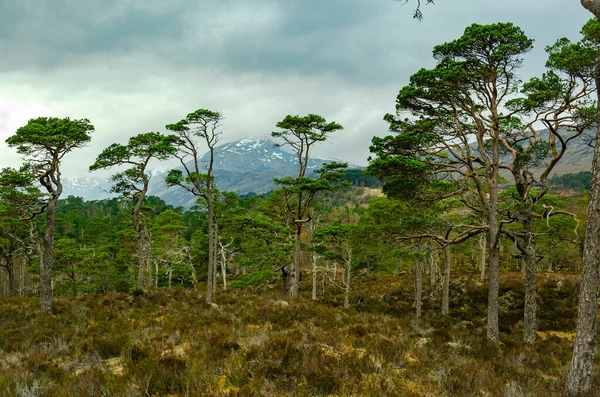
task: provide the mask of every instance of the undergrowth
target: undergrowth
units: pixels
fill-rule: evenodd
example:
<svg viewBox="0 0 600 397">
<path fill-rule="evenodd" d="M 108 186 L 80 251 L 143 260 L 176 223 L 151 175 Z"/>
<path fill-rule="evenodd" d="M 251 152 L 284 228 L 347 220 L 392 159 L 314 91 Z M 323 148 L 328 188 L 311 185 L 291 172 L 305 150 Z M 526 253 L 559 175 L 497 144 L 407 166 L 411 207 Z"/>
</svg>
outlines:
<svg viewBox="0 0 600 397">
<path fill-rule="evenodd" d="M 487 287 L 465 276 L 456 277 L 451 285 L 451 316 L 440 316 L 440 287 L 425 286 L 424 317 L 417 321 L 414 317 L 412 282 L 408 276 L 355 276 L 351 309 L 344 310 L 342 292 L 320 287 L 317 302 L 302 298 L 287 306 L 274 303 L 282 299 L 278 284 L 218 291 L 216 296 L 217 308 L 204 305 L 202 284 L 196 289 L 167 288 L 132 294 L 84 295 L 66 298 L 56 297 L 54 315 L 39 314 L 37 300 L 26 298 L 0 298 L 0 395 L 5 396 L 305 396 L 504 396 L 562 395 L 570 358 L 575 325 L 577 288 L 572 275 L 539 275 L 539 339 L 534 345 L 525 345 L 522 341 L 523 287 L 520 274 L 507 274 L 501 279 L 501 344 L 494 345 L 485 341 Z M 306 282 L 301 295 L 308 297 L 310 286 Z M 600 364 L 596 360 L 595 379 L 600 378 Z"/>
</svg>

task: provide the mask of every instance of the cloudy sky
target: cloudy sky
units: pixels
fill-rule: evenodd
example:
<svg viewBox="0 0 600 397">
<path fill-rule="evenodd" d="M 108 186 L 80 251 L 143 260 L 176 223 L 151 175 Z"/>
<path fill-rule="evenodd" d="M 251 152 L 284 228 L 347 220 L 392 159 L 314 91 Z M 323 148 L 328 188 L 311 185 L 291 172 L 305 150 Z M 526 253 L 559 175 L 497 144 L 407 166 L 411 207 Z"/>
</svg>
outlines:
<svg viewBox="0 0 600 397">
<path fill-rule="evenodd" d="M 423 7 L 425 18 L 421 23 L 411 18 L 415 0 L 405 4 L 391 0 L 89 0 L 0 0 L 0 167 L 15 166 L 21 162 L 15 148 L 7 148 L 4 140 L 29 119 L 42 116 L 89 118 L 96 128 L 91 145 L 66 157 L 64 175 L 85 177 L 89 165 L 103 148 L 114 142 L 125 143 L 129 136 L 148 131 L 163 131 L 166 124 L 176 122 L 195 109 L 204 108 L 221 111 L 225 117 L 222 143 L 248 137 L 266 137 L 286 114 L 317 113 L 346 127 L 315 151 L 315 155 L 366 164 L 371 136 L 385 134 L 388 129 L 381 116 L 393 110 L 396 93 L 419 67 L 433 67 L 432 46 L 460 37 L 465 27 L 473 23 L 514 22 L 535 40 L 535 48 L 527 57 L 521 74 L 524 79 L 543 72 L 545 58 L 544 47 L 563 35 L 577 41 L 580 28 L 591 16 L 574 0 L 438 0 L 435 5 Z"/>
</svg>

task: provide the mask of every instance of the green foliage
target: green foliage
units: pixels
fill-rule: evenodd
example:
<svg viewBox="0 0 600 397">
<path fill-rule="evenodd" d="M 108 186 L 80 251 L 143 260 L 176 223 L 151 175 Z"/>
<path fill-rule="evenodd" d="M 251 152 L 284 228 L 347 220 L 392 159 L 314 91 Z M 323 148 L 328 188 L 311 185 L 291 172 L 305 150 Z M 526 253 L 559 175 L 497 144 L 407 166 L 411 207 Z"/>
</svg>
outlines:
<svg viewBox="0 0 600 397">
<path fill-rule="evenodd" d="M 376 178 L 367 174 L 364 170 L 356 169 L 349 169 L 344 171 L 344 174 L 341 180 L 346 182 L 353 186 L 367 187 L 372 188 L 377 188 L 382 186 L 382 182 Z"/>
<path fill-rule="evenodd" d="M 589 190 L 591 185 L 591 171 L 582 171 L 577 173 L 569 173 L 561 175 L 555 174 L 549 180 L 552 185 L 559 188 L 570 189 L 580 191 Z"/>
<path fill-rule="evenodd" d="M 331 122 L 327 123 L 325 119 L 321 116 L 313 114 L 305 116 L 297 116 L 288 115 L 281 121 L 275 125 L 283 131 L 274 131 L 271 135 L 276 138 L 281 138 L 284 142 L 279 146 L 290 145 L 296 151 L 302 150 L 301 148 L 302 142 L 308 146 L 318 142 L 322 142 L 326 140 L 328 135 L 344 128 L 336 122 Z"/>
<path fill-rule="evenodd" d="M 36 119 L 32 119 L 24 126 L 19 128 L 13 136 L 9 137 L 6 142 L 10 148 L 16 146 L 19 153 L 24 155 L 33 161 L 43 162 L 49 156 L 61 157 L 75 148 L 81 147 L 91 140 L 90 134 L 94 131 L 94 127 L 90 123 L 88 119 L 72 120 L 68 118 L 41 117 Z"/>
<path fill-rule="evenodd" d="M 234 288 L 246 288 L 252 286 L 269 283 L 275 278 L 275 274 L 271 268 L 265 268 L 260 270 L 248 273 L 240 276 L 236 279 L 230 282 L 230 286 Z"/>
<path fill-rule="evenodd" d="M 124 145 L 116 143 L 111 144 L 99 154 L 95 162 L 89 167 L 90 171 L 105 168 L 109 168 L 117 165 L 126 164 L 134 165 L 137 169 L 141 168 L 145 168 L 149 159 L 154 158 L 161 160 L 166 159 L 174 153 L 176 149 L 172 146 L 176 142 L 176 138 L 173 134 L 165 136 L 157 132 L 149 132 L 139 134 L 130 138 L 128 144 Z"/>
</svg>

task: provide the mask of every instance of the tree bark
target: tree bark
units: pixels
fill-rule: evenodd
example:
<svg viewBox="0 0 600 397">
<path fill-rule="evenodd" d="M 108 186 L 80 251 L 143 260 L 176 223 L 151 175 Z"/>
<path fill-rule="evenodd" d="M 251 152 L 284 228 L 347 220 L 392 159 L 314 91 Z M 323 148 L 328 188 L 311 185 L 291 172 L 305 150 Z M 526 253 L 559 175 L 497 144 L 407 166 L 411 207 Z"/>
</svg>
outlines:
<svg viewBox="0 0 600 397">
<path fill-rule="evenodd" d="M 593 364 L 596 345 L 598 298 L 600 278 L 599 271 L 600 257 L 600 93 L 599 91 L 598 112 L 596 117 L 597 123 L 596 142 L 592 167 L 591 185 L 589 193 L 587 220 L 583 257 L 583 261 L 578 308 L 578 319 L 572 359 L 567 384 L 567 394 L 571 396 L 584 396 L 592 393 L 592 382 Z M 582 5 L 600 19 L 600 0 L 581 0 Z M 600 87 L 600 56 L 597 60 L 595 73 L 596 87 Z"/>
<path fill-rule="evenodd" d="M 223 282 L 223 290 L 225 291 L 227 288 L 227 278 L 226 274 L 227 268 L 227 255 L 225 249 L 225 248 L 221 243 L 221 267 Z"/>
<path fill-rule="evenodd" d="M 553 270 L 553 256 L 554 252 L 553 248 L 553 244 L 551 241 L 549 249 L 549 259 L 547 271 L 550 272 L 554 271 Z"/>
<path fill-rule="evenodd" d="M 498 318 L 499 304 L 498 298 L 499 290 L 499 258 L 500 254 L 499 249 L 499 226 L 497 216 L 497 192 L 496 188 L 490 186 L 490 204 L 488 210 L 488 217 L 489 257 L 488 292 L 488 308 L 487 331 L 487 338 L 496 344 L 499 340 L 499 322 Z"/>
<path fill-rule="evenodd" d="M 316 300 L 317 294 L 317 261 L 318 257 L 314 254 L 312 257 L 312 300 Z"/>
<path fill-rule="evenodd" d="M 168 286 L 171 287 L 172 287 L 172 276 L 173 270 L 172 263 L 170 260 L 168 263 Z"/>
<path fill-rule="evenodd" d="M 290 290 L 289 288 L 290 298 L 297 299 L 299 295 L 300 271 L 300 264 L 302 256 L 301 241 L 302 223 L 296 223 L 295 248 L 295 258 L 293 267 L 290 273 Z"/>
<path fill-rule="evenodd" d="M 430 242 L 429 247 L 428 258 L 430 273 L 430 285 L 434 285 L 436 281 L 436 266 L 433 253 L 433 243 Z"/>
<path fill-rule="evenodd" d="M 347 252 L 346 269 L 345 291 L 344 300 L 344 309 L 348 309 L 350 305 L 349 300 L 351 288 L 351 276 L 352 254 L 352 250 L 348 248 Z"/>
<path fill-rule="evenodd" d="M 536 255 L 530 213 L 527 210 L 523 224 L 523 230 L 527 237 L 525 239 L 525 251 L 523 261 L 525 269 L 525 292 L 524 315 L 524 341 L 527 343 L 534 343 L 536 339 L 537 323 L 537 319 L 536 315 L 537 307 L 536 276 Z"/>
<path fill-rule="evenodd" d="M 213 291 L 213 300 L 217 290 L 218 270 L 219 259 L 218 261 L 218 245 L 219 237 L 218 224 L 215 219 L 213 222 L 213 229 L 214 233 L 213 242 L 214 246 L 213 247 L 213 287 L 212 285 Z"/>
<path fill-rule="evenodd" d="M 444 282 L 443 287 L 442 310 L 442 315 L 449 315 L 449 285 L 451 269 L 451 260 L 450 249 L 448 245 L 443 247 L 444 261 Z"/>
<path fill-rule="evenodd" d="M 52 304 L 53 292 L 52 277 L 54 242 L 55 219 L 57 199 L 51 198 L 46 209 L 46 227 L 44 235 L 44 252 L 43 261 L 40 265 L 40 307 L 42 312 L 52 314 Z"/>
<path fill-rule="evenodd" d="M 211 192 L 209 190 L 208 195 L 207 203 L 208 209 L 208 235 L 209 239 L 208 246 L 209 250 L 208 255 L 208 277 L 206 287 L 206 293 L 205 302 L 208 306 L 213 303 L 213 293 L 214 261 L 214 229 L 214 211 Z"/>
<path fill-rule="evenodd" d="M 291 269 L 293 269 L 293 265 L 289 265 L 281 268 L 283 284 L 283 291 L 285 296 L 291 296 L 290 289 L 290 287 L 292 283 Z"/>
<path fill-rule="evenodd" d="M 600 1 L 598 0 L 581 0 L 581 3 L 584 8 L 591 12 L 595 16 L 600 19 Z"/>
<path fill-rule="evenodd" d="M 7 264 L 6 270 L 7 270 L 9 290 L 9 296 L 14 297 L 18 295 L 18 293 L 15 279 L 14 268 L 14 259 L 13 254 L 11 251 L 8 256 L 6 266 Z"/>
<path fill-rule="evenodd" d="M 24 297 L 25 295 L 25 264 L 27 259 L 27 255 L 23 254 L 21 257 L 20 278 L 20 296 Z"/>
<path fill-rule="evenodd" d="M 481 255 L 481 265 L 480 263 L 481 271 L 480 278 L 481 282 L 485 282 L 486 262 L 487 238 L 487 234 L 482 232 L 480 244 L 481 249 L 480 253 Z"/>
<path fill-rule="evenodd" d="M 419 319 L 422 313 L 422 293 L 423 271 L 423 263 L 422 259 L 415 260 L 415 290 L 416 288 L 415 294 L 416 314 L 416 318 Z"/>
</svg>

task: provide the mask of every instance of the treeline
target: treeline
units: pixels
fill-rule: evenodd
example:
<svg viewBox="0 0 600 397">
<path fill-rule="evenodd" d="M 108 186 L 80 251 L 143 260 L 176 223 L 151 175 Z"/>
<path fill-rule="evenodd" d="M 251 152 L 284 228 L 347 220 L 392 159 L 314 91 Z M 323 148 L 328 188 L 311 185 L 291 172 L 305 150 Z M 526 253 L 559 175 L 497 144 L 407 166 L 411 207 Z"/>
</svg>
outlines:
<svg viewBox="0 0 600 397">
<path fill-rule="evenodd" d="M 553 186 L 558 188 L 565 189 L 580 191 L 586 191 L 590 189 L 591 185 L 591 171 L 582 171 L 577 173 L 568 173 L 561 175 L 554 175 L 550 178 L 550 182 Z"/>
<path fill-rule="evenodd" d="M 442 249 L 438 246 L 424 245 L 419 254 L 418 247 L 408 240 L 400 245 L 396 239 L 401 237 L 400 223 L 411 218 L 411 209 L 385 197 L 373 197 L 361 187 L 348 187 L 322 196 L 315 204 L 311 229 L 301 237 L 305 243 L 316 242 L 314 251 L 304 247 L 302 268 L 306 279 L 310 279 L 312 261 L 315 256 L 319 282 L 333 274 L 335 267 L 341 278 L 343 258 L 322 249 L 329 244 L 322 230 L 331 230 L 344 224 L 355 224 L 361 235 L 352 239 L 354 257 L 350 269 L 352 273 L 383 272 L 393 274 L 412 272 L 415 259 L 425 259 L 424 270 L 433 284 L 440 281 L 442 273 Z M 137 279 L 137 248 L 130 213 L 130 203 L 120 198 L 90 201 L 71 196 L 58 201 L 55 225 L 55 266 L 53 272 L 54 291 L 58 294 L 101 293 L 135 290 Z M 220 228 L 218 281 L 224 288 L 228 277 L 235 276 L 233 286 L 247 286 L 258 283 L 270 283 L 277 278 L 281 266 L 291 260 L 291 231 L 281 219 L 284 208 L 279 207 L 280 193 L 274 192 L 268 195 L 241 198 L 233 193 L 221 194 L 218 221 Z M 144 269 L 145 278 L 153 288 L 173 286 L 194 287 L 199 281 L 206 282 L 208 275 L 207 213 L 201 205 L 188 209 L 170 206 L 158 197 L 148 196 L 142 209 L 143 221 L 147 226 L 150 266 Z M 45 222 L 41 219 L 28 227 L 24 222 L 12 230 L 19 239 L 11 245 L 7 238 L 1 240 L 0 251 L 3 269 L 0 287 L 1 295 L 35 296 L 39 291 L 39 268 Z M 539 247 L 539 270 L 556 271 L 578 271 L 581 264 L 582 230 L 571 216 L 539 219 L 534 230 L 542 236 Z M 482 269 L 482 239 L 477 239 L 451 248 L 452 268 L 458 272 L 480 273 Z M 507 237 L 502 242 L 502 271 L 521 271 L 522 265 L 518 251 Z M 552 205 L 585 216 L 586 196 L 563 201 L 553 198 Z M 14 215 L 5 212 L 0 215 L 0 225 L 6 226 Z"/>
</svg>

